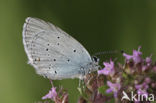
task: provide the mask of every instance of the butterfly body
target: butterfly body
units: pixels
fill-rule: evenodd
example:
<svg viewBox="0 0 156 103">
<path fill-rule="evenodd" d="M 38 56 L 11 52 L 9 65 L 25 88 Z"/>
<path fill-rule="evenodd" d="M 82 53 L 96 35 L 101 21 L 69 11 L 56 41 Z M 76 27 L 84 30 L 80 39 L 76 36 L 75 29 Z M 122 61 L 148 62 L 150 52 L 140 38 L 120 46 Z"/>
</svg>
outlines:
<svg viewBox="0 0 156 103">
<path fill-rule="evenodd" d="M 37 73 L 48 78 L 53 80 L 57 79 L 76 78 L 82 78 L 88 73 L 94 71 L 98 69 L 98 62 L 94 61 L 93 59 L 85 48 L 76 40 L 65 32 L 59 28 L 48 22 L 46 22 L 40 19 L 28 17 L 24 25 L 23 30 L 23 41 L 25 50 L 29 60 L 29 63 L 35 68 Z"/>
</svg>

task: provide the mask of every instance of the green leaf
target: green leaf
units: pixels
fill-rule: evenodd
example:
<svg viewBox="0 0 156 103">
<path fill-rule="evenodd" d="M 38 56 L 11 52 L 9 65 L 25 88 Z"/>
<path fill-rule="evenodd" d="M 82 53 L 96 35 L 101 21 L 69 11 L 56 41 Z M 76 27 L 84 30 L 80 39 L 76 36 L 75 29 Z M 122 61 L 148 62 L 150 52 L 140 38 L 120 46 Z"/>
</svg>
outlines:
<svg viewBox="0 0 156 103">
<path fill-rule="evenodd" d="M 102 86 L 98 88 L 99 93 L 104 94 L 105 94 L 105 92 L 108 87 L 106 86 Z"/>
<path fill-rule="evenodd" d="M 110 96 L 114 93 L 106 93 L 106 90 L 109 88 L 106 86 L 102 86 L 98 88 L 99 93 L 100 93 L 107 96 Z"/>
</svg>

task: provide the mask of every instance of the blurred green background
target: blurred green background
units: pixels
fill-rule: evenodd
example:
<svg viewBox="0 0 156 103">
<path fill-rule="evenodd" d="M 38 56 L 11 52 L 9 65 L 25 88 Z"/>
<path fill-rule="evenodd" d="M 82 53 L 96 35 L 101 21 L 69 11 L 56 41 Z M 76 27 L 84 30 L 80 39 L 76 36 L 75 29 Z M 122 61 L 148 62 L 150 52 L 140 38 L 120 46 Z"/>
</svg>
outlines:
<svg viewBox="0 0 156 103">
<path fill-rule="evenodd" d="M 24 51 L 22 40 L 22 28 L 26 17 L 37 17 L 42 19 L 46 21 L 50 21 L 61 28 L 74 37 L 84 45 L 91 54 L 101 51 L 116 50 L 123 50 L 131 54 L 132 49 L 137 49 L 138 46 L 141 45 L 145 56 L 149 56 L 152 52 L 154 61 L 156 57 L 156 45 L 156 1 L 154 0 L 89 0 L 26 0 L 0 0 L 0 103 L 33 103 L 36 101 L 40 101 L 42 96 L 46 94 L 50 90 L 50 85 L 49 80 L 37 75 L 34 70 L 31 66 L 27 64 L 27 57 Z M 78 98 L 79 94 L 77 90 L 78 83 L 78 79 L 73 80 L 69 79 L 70 80 L 54 81 L 54 84 L 58 86 L 61 85 L 69 91 L 69 95 L 70 103 L 76 103 Z M 101 56 L 101 61 L 105 60 L 105 55 Z"/>
</svg>

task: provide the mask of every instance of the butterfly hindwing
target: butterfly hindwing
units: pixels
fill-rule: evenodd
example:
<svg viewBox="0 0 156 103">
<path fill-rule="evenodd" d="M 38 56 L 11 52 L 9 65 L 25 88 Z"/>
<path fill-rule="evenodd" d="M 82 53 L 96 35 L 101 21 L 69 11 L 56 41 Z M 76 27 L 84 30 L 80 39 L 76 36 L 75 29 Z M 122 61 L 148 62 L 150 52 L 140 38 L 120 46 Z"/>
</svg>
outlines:
<svg viewBox="0 0 156 103">
<path fill-rule="evenodd" d="M 28 17 L 24 25 L 23 30 L 23 39 L 24 47 L 28 57 L 29 61 L 30 64 L 35 67 L 36 70 L 38 74 L 45 76 L 51 79 L 56 79 L 73 78 L 78 77 L 82 75 L 80 71 L 81 67 L 85 66 L 92 61 L 90 56 L 86 49 L 77 41 L 72 37 L 57 27 L 52 24 L 39 19 L 35 18 Z M 89 68 L 84 68 L 87 69 Z"/>
</svg>

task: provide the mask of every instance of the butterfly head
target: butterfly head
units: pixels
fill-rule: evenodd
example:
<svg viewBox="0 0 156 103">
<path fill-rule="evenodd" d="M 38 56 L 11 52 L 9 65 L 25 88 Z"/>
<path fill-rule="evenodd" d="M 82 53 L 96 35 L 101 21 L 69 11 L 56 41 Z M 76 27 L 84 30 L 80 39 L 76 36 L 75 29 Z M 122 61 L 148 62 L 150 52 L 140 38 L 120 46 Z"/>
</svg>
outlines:
<svg viewBox="0 0 156 103">
<path fill-rule="evenodd" d="M 98 70 L 100 66 L 99 65 L 99 58 L 98 58 L 95 56 L 93 56 L 92 59 L 92 63 L 91 70 L 89 71 L 94 71 Z"/>
<path fill-rule="evenodd" d="M 95 56 L 92 57 L 93 62 L 98 64 L 99 62 L 99 58 L 98 58 Z"/>
</svg>

